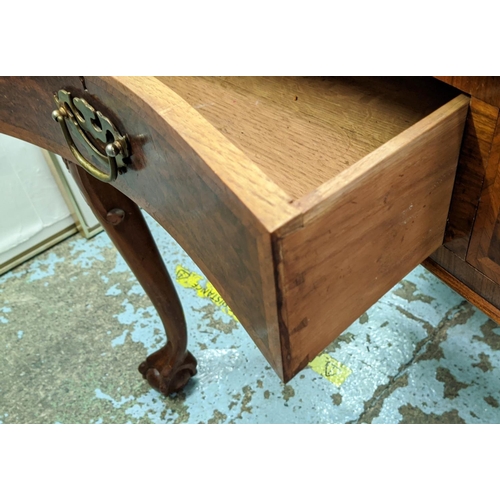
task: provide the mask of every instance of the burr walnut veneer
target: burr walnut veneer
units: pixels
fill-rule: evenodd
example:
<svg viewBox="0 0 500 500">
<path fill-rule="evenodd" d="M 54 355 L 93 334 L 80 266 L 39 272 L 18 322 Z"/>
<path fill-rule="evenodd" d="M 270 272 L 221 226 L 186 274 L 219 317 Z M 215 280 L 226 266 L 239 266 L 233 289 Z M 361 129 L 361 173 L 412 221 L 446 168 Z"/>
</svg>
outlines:
<svg viewBox="0 0 500 500">
<path fill-rule="evenodd" d="M 180 389 L 196 371 L 196 360 L 188 351 L 183 311 L 138 206 L 147 211 L 178 241 L 216 287 L 280 377 L 287 382 L 360 315 L 418 264 L 433 255 L 426 264 L 450 283 L 454 268 L 443 263 L 449 253 L 493 283 L 500 278 L 499 228 L 500 186 L 496 173 L 500 152 L 497 91 L 476 96 L 463 80 L 442 82 L 434 78 L 259 77 L 217 78 L 189 77 L 13 77 L 0 79 L 0 131 L 31 142 L 63 156 L 85 196 L 150 297 L 164 323 L 169 341 L 164 348 L 149 357 L 139 368 L 151 385 L 166 394 Z M 103 114 L 79 117 L 101 131 L 105 116 L 126 138 L 130 154 L 116 179 L 106 183 L 90 175 L 74 157 L 62 128 L 70 110 L 59 107 L 55 122 L 50 114 L 58 108 L 53 97 L 62 89 Z M 116 157 L 120 145 L 86 139 L 70 124 L 70 136 L 80 151 L 89 140 L 97 150 Z M 459 216 L 448 223 L 447 246 L 443 245 L 458 162 L 460 195 L 451 205 Z M 86 159 L 103 171 L 110 167 L 97 153 Z"/>
</svg>

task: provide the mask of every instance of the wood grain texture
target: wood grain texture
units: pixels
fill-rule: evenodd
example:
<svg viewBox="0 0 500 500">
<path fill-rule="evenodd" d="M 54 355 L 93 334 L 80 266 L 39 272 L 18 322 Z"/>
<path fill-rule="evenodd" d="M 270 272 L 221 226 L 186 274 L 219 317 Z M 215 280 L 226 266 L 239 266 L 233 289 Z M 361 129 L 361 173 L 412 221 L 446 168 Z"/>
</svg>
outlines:
<svg viewBox="0 0 500 500">
<path fill-rule="evenodd" d="M 500 118 L 499 118 L 491 148 L 486 172 L 485 181 L 471 238 L 466 261 L 495 282 L 500 284 Z"/>
<path fill-rule="evenodd" d="M 487 103 L 500 108 L 500 77 L 496 76 L 437 76 L 436 78 L 465 92 Z"/>
<path fill-rule="evenodd" d="M 500 286 L 471 265 L 443 246 L 442 246 L 427 259 L 426 264 L 434 265 L 438 265 L 455 278 L 458 281 L 449 284 L 453 289 L 467 298 L 465 294 L 467 289 L 477 294 L 490 304 L 489 308 L 485 305 L 478 302 L 477 307 L 494 319 L 498 313 L 495 309 L 500 310 Z M 433 272 L 432 266 L 428 268 Z"/>
<path fill-rule="evenodd" d="M 454 290 L 500 325 L 500 309 L 496 307 L 478 293 L 469 285 L 467 285 L 436 262 L 434 258 L 440 259 L 435 254 L 430 258 L 426 259 L 422 264 L 427 270 L 431 272 Z M 453 259 L 458 265 L 451 265 L 450 267 L 459 276 L 469 275 L 478 288 L 484 291 L 486 287 L 494 290 L 493 296 L 500 297 L 500 286 L 494 283 L 448 250 L 442 246 L 443 249 L 438 251 L 442 260 L 450 264 Z M 448 253 L 447 257 L 442 257 L 441 253 Z"/>
<path fill-rule="evenodd" d="M 499 113 L 498 108 L 472 97 L 469 112 L 467 118 L 458 164 L 456 178 L 450 208 L 449 220 L 447 226 L 445 240 L 446 247 L 462 258 L 465 259 L 481 193 L 492 142 Z"/>
<path fill-rule="evenodd" d="M 348 326 L 413 268 L 427 257 L 442 244 L 458 157 L 469 100 L 466 96 L 459 96 L 369 155 L 295 204 L 302 211 L 302 215 L 276 232 L 274 241 L 278 272 L 281 330 L 283 348 L 285 381 L 297 373 Z"/>
<path fill-rule="evenodd" d="M 180 95 L 218 130 L 250 158 L 278 185 L 294 199 L 298 199 L 346 169 L 457 95 L 456 91 L 431 78 L 309 77 L 225 77 L 221 78 L 159 77 L 161 81 Z"/>
</svg>

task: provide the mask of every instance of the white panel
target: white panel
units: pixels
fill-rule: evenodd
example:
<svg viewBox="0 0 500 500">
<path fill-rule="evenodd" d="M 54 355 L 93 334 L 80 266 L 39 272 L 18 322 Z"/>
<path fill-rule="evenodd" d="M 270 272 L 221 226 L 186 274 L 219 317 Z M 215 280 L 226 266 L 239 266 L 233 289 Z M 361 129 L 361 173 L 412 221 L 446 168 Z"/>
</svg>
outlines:
<svg viewBox="0 0 500 500">
<path fill-rule="evenodd" d="M 54 234 L 61 230 L 61 225 L 70 225 L 70 212 L 44 159 L 41 151 L 38 147 L 11 137 L 0 134 L 0 262 L 5 261 L 7 252 L 11 257 L 16 247 L 26 249 L 28 243 L 31 239 L 36 240 L 45 239 L 50 236 L 52 227 Z"/>
<path fill-rule="evenodd" d="M 43 224 L 24 189 L 21 181 L 17 175 L 15 170 L 15 166 L 10 163 L 3 153 L 2 145 L 0 142 L 0 254 L 7 251 L 28 240 L 33 235 L 39 232 L 43 229 Z"/>
</svg>

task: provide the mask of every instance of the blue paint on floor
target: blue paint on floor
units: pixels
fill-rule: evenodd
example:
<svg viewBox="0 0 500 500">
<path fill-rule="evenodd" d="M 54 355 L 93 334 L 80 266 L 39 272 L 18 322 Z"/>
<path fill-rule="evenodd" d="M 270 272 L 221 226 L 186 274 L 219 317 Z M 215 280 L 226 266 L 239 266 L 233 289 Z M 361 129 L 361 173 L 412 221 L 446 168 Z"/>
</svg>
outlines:
<svg viewBox="0 0 500 500">
<path fill-rule="evenodd" d="M 396 423 L 401 422 L 500 423 L 500 328 L 422 267 L 418 267 L 375 304 L 325 350 L 325 363 L 307 367 L 287 385 L 282 384 L 243 328 L 227 310 L 202 293 L 207 284 L 204 277 L 199 289 L 174 281 L 187 316 L 190 349 L 198 360 L 198 374 L 181 393 L 167 398 L 153 391 L 134 368 L 149 354 L 163 345 L 165 339 L 161 322 L 137 281 L 103 232 L 89 241 L 77 235 L 0 278 L 0 350 L 2 358 L 14 360 L 6 369 L 0 368 L 0 408 L 3 423 L 27 421 L 106 423 L 110 422 L 195 423 Z M 173 280 L 178 267 L 203 276 L 200 270 L 165 231 L 147 217 Z M 50 316 L 51 336 L 46 339 L 40 322 Z M 22 382 L 24 376 L 38 381 L 36 398 L 31 392 L 33 387 Z M 65 321 L 57 322 L 63 311 L 54 296 L 65 302 Z M 76 372 L 68 373 L 72 355 Z M 44 290 L 36 284 L 44 279 Z M 73 321 L 70 332 L 64 329 Z"/>
</svg>

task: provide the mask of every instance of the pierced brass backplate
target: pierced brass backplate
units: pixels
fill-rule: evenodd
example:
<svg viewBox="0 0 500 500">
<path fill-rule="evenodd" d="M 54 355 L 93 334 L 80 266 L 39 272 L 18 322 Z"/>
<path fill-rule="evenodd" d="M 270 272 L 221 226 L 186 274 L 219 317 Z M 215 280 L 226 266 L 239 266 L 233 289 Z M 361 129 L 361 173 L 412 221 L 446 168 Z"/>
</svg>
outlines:
<svg viewBox="0 0 500 500">
<path fill-rule="evenodd" d="M 100 112 L 95 110 L 85 99 L 74 97 L 67 90 L 59 90 L 54 97 L 58 109 L 52 112 L 52 116 L 60 125 L 68 145 L 77 162 L 89 173 L 103 182 L 113 182 L 116 178 L 118 170 L 126 168 L 126 161 L 130 156 L 130 152 L 127 137 L 119 132 L 109 119 Z M 89 161 L 81 154 L 72 137 L 71 132 L 82 139 L 79 143 L 88 157 L 99 163 L 108 164 L 108 171 L 104 172 Z M 69 123 L 71 131 L 68 127 Z"/>
</svg>

